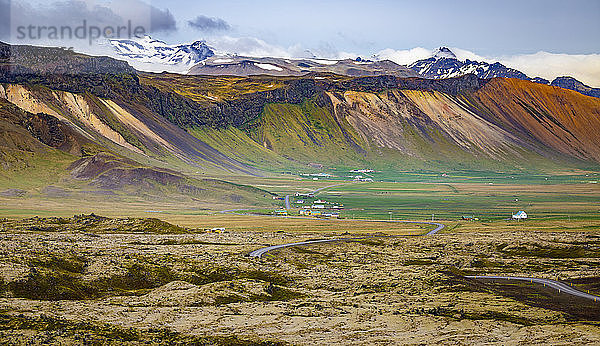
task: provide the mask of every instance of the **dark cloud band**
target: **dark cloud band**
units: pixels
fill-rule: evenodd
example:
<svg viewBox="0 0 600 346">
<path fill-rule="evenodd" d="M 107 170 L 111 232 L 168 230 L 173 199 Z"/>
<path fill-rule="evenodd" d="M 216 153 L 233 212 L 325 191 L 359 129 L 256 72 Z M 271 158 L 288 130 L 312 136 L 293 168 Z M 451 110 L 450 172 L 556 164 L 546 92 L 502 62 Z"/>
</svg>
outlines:
<svg viewBox="0 0 600 346">
<path fill-rule="evenodd" d="M 56 27 L 80 25 L 84 20 L 91 25 L 99 27 L 117 27 L 125 25 L 130 22 L 144 27 L 147 32 L 169 32 L 177 30 L 176 20 L 168 9 L 160 9 L 140 0 L 123 0 L 107 3 L 100 2 L 96 4 L 83 0 L 73 0 L 53 1 L 41 6 L 33 4 L 24 0 L 0 0 L 0 4 L 8 3 L 9 11 L 0 11 L 9 15 L 12 20 L 13 32 L 15 26 L 52 26 Z"/>
<path fill-rule="evenodd" d="M 174 17 L 168 9 L 161 10 L 153 6 L 150 6 L 151 29 L 150 27 L 151 32 L 169 31 L 173 31 L 177 30 L 176 22 Z"/>
<path fill-rule="evenodd" d="M 188 21 L 188 25 L 193 28 L 198 30 L 207 32 L 214 31 L 226 31 L 231 29 L 230 25 L 222 19 L 218 18 L 213 18 L 201 15 L 195 18 L 195 19 Z"/>
</svg>

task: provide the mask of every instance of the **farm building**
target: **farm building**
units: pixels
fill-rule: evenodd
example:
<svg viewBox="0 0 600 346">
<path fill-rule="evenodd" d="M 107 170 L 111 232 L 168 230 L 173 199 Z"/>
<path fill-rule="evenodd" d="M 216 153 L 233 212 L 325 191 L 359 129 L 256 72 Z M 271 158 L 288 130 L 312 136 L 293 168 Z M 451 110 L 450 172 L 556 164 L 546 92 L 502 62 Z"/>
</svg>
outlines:
<svg viewBox="0 0 600 346">
<path fill-rule="evenodd" d="M 528 217 L 527 213 L 524 211 L 519 211 L 519 212 L 513 215 L 512 214 L 512 219 L 519 221 L 522 220 L 526 220 Z"/>
<path fill-rule="evenodd" d="M 479 218 L 472 216 L 462 216 L 461 219 L 465 221 L 479 221 Z"/>
<path fill-rule="evenodd" d="M 211 233 L 221 233 L 225 232 L 226 229 L 224 228 L 213 228 L 209 229 L 204 229 L 204 232 Z"/>
<path fill-rule="evenodd" d="M 340 218 L 340 217 L 339 213 L 326 213 L 322 215 L 324 216 L 322 217 L 331 218 L 336 218 L 336 219 Z"/>
</svg>

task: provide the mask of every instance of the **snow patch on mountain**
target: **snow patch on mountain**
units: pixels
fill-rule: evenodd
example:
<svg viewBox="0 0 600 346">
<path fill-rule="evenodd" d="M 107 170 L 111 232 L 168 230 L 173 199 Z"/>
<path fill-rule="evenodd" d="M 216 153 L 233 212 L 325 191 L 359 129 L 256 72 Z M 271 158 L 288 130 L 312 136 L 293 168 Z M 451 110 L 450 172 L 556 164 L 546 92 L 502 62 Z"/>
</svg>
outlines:
<svg viewBox="0 0 600 346">
<path fill-rule="evenodd" d="M 256 66 L 262 69 L 267 70 L 279 71 L 283 71 L 283 69 L 277 66 L 271 64 L 261 63 L 255 63 L 255 67 Z"/>
<path fill-rule="evenodd" d="M 450 59 L 456 59 L 457 57 L 449 48 L 445 47 L 441 47 L 437 49 L 436 49 L 433 54 L 433 57 L 437 59 L 447 58 Z"/>
<path fill-rule="evenodd" d="M 110 40 L 110 44 L 114 50 L 116 57 L 126 60 L 134 67 L 139 70 L 154 72 L 160 72 L 164 71 L 180 73 L 184 73 L 194 66 L 210 57 L 215 55 L 215 51 L 203 41 L 197 41 L 188 45 L 184 44 L 180 45 L 169 45 L 162 41 L 153 39 L 146 35 L 145 37 L 137 39 L 120 39 Z"/>
</svg>

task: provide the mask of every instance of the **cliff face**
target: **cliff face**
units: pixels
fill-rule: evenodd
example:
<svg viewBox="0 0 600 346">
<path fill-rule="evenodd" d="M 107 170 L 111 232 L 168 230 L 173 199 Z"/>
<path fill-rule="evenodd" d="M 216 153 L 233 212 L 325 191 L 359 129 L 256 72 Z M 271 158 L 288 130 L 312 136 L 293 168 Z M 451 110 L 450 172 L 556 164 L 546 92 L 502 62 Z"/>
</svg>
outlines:
<svg viewBox="0 0 600 346">
<path fill-rule="evenodd" d="M 487 119 L 463 100 L 472 94 L 454 96 L 436 91 L 393 89 L 382 92 L 348 91 L 326 93 L 331 103 L 321 107 L 315 102 L 308 100 L 301 104 L 268 104 L 263 114 L 245 127 L 245 132 L 258 143 L 282 156 L 305 162 L 318 162 L 337 165 L 368 164 L 372 166 L 403 167 L 437 167 L 480 169 L 503 166 L 524 168 L 532 157 L 537 162 L 547 160 L 560 160 L 571 155 L 554 154 L 554 148 L 540 141 L 532 141 L 522 134 L 514 133 Z"/>
<path fill-rule="evenodd" d="M 248 135 L 266 148 L 284 156 L 306 162 L 316 161 L 335 164 L 367 162 L 371 164 L 394 161 L 397 168 L 408 162 L 420 161 L 429 167 L 433 161 L 444 167 L 510 167 L 531 168 L 544 162 L 558 165 L 571 164 L 576 160 L 599 163 L 600 136 L 596 134 L 600 126 L 600 100 L 559 88 L 514 79 L 494 79 L 483 84 L 470 77 L 435 82 L 415 79 L 403 80 L 390 77 L 351 79 L 339 81 L 322 80 L 316 81 L 317 91 L 313 97 L 300 104 L 288 102 L 267 104 L 263 113 L 243 127 Z M 320 96 L 326 94 L 326 101 Z"/>
<path fill-rule="evenodd" d="M 0 85 L 0 97 L 21 109 L 34 115 L 43 113 L 60 122 L 61 126 L 69 129 L 97 147 L 94 152 L 106 150 L 139 160 L 151 162 L 156 165 L 167 166 L 167 162 L 173 162 L 177 167 L 189 169 L 199 169 L 224 172 L 235 171 L 242 173 L 254 173 L 253 169 L 229 158 L 147 108 L 143 104 L 122 101 L 123 96 L 119 95 L 116 102 L 111 99 L 98 97 L 90 93 L 80 94 L 58 90 L 52 90 L 45 87 L 10 84 Z M 68 150 L 77 156 L 82 154 Z"/>
<path fill-rule="evenodd" d="M 139 81 L 135 70 L 125 62 L 106 57 L 96 57 L 80 54 L 61 48 L 9 45 L 0 42 L 0 83 L 44 85 L 52 89 L 78 93 L 91 93 L 104 97 L 113 97 L 124 89 L 134 90 L 138 87 Z"/>
<path fill-rule="evenodd" d="M 215 203 L 245 203 L 253 205 L 269 205 L 271 200 L 267 192 L 218 180 L 190 178 L 179 171 L 146 164 L 153 157 L 132 146 L 118 145 L 109 133 L 102 131 L 99 124 L 108 127 L 105 117 L 95 115 L 101 108 L 93 102 L 100 102 L 110 111 L 119 113 L 117 117 L 122 126 L 130 126 L 133 134 L 135 126 L 139 126 L 138 131 L 145 130 L 146 139 L 152 136 L 152 131 L 143 123 L 127 117 L 127 112 L 111 101 L 59 91 L 50 92 L 18 86 L 3 86 L 0 96 L 7 97 L 19 104 L 13 103 L 4 98 L 0 98 L 0 186 L 10 187 L 15 193 L 24 195 L 30 191 L 50 191 L 44 193 L 51 197 L 77 196 L 81 198 L 88 198 L 90 194 L 97 194 L 117 200 L 121 194 L 127 198 L 133 195 L 168 201 L 194 198 Z M 182 149 L 158 136 L 154 140 L 163 144 L 160 148 L 154 147 L 158 152 L 172 150 L 178 153 Z M 47 109 L 56 115 L 39 112 L 35 113 L 22 110 L 27 107 L 38 110 Z M 222 169 L 234 160 L 218 162 L 214 155 L 215 165 Z M 164 155 L 160 158 L 173 160 L 173 156 Z M 141 146 L 151 154 L 151 148 Z M 52 190 L 62 191 L 53 196 Z M 237 168 L 231 164 L 231 170 Z"/>
<path fill-rule="evenodd" d="M 280 103 L 299 104 L 309 97 L 322 96 L 316 100 L 323 102 L 322 92 L 313 80 L 295 80 L 281 88 L 238 95 L 234 98 L 217 102 L 198 102 L 181 94 L 165 88 L 161 89 L 150 86 L 144 86 L 142 96 L 145 104 L 152 110 L 168 119 L 182 128 L 201 126 L 219 127 L 234 126 L 239 127 L 248 122 L 259 117 L 263 112 L 265 106 L 270 103 Z"/>
<path fill-rule="evenodd" d="M 573 90 L 580 93 L 584 95 L 600 98 L 600 88 L 593 88 L 579 81 L 572 77 L 558 77 L 551 82 L 550 85 L 560 87 L 566 89 Z"/>
</svg>

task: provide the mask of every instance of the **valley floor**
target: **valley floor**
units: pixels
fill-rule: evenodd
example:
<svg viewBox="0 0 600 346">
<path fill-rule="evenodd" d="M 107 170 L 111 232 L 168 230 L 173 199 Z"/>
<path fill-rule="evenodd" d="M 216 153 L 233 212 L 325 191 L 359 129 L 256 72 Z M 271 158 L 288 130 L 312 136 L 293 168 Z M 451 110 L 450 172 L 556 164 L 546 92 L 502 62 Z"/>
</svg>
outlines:
<svg viewBox="0 0 600 346">
<path fill-rule="evenodd" d="M 286 249 L 258 259 L 247 257 L 248 252 L 264 246 L 317 238 L 342 236 L 342 230 L 324 232 L 292 231 L 229 231 L 220 234 L 174 228 L 167 224 L 136 219 L 105 219 L 93 215 L 67 219 L 32 219 L 21 221 L 3 220 L 0 232 L 0 272 L 3 293 L 0 299 L 0 339 L 10 343 L 49 343 L 76 344 L 84 342 L 119 343 L 175 343 L 206 342 L 220 344 L 241 344 L 275 342 L 294 344 L 568 344 L 592 344 L 600 342 L 600 303 L 572 297 L 528 283 L 488 282 L 466 279 L 464 275 L 499 274 L 557 279 L 600 295 L 600 234 L 597 229 L 562 231 L 526 229 L 471 229 L 460 232 L 448 230 L 431 237 L 401 237 Z M 398 225 L 395 234 L 422 234 L 431 228 L 412 225 Z"/>
<path fill-rule="evenodd" d="M 266 198 L 273 207 L 258 207 L 233 200 L 173 199 L 158 195 L 94 194 L 85 189 L 58 185 L 39 189 L 0 191 L 0 319 L 0 342 L 15 344 L 79 344 L 83 343 L 120 344 L 383 344 L 600 344 L 600 302 L 574 297 L 534 283 L 465 278 L 476 275 L 522 276 L 558 280 L 590 294 L 600 295 L 600 189 L 583 173 L 573 176 L 483 176 L 475 177 L 405 176 L 405 182 L 368 183 L 284 178 L 242 178 L 234 180 L 277 194 L 277 199 Z M 237 209 L 266 214 L 284 206 L 283 197 L 289 196 L 290 214 L 297 215 L 301 208 L 298 199 L 312 205 L 318 198 L 343 207 L 340 220 L 226 214 L 224 210 Z M 249 252 L 268 246 L 317 239 L 391 234 L 397 237 L 289 248 L 266 254 L 260 259 L 248 257 Z M 431 220 L 432 215 L 447 227 L 433 236 L 417 237 L 435 228 L 430 225 L 372 222 L 376 220 Z M 505 220 L 521 208 L 532 215 L 526 223 Z M 307 193 L 329 186 L 313 197 L 295 197 L 295 192 Z M 212 228 L 226 228 L 222 233 L 207 232 Z"/>
</svg>

